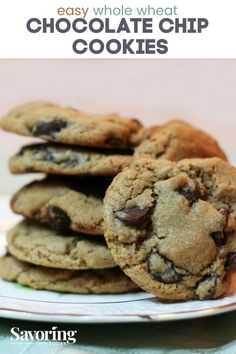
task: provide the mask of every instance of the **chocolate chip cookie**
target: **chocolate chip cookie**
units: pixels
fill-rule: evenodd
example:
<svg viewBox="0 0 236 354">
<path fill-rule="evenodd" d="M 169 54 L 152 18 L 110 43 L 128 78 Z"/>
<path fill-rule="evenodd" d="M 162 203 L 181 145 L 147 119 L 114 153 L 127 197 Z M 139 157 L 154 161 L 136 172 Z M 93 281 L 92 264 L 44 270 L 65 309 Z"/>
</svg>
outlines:
<svg viewBox="0 0 236 354">
<path fill-rule="evenodd" d="M 107 188 L 110 182 L 103 179 L 95 179 L 91 178 L 81 179 L 69 178 L 49 177 L 39 181 L 34 181 L 21 189 L 11 198 L 11 207 L 14 212 L 23 216 L 51 226 L 54 230 L 67 232 L 71 231 L 93 235 L 103 235 L 104 231 L 103 218 L 103 199 Z"/>
<path fill-rule="evenodd" d="M 106 115 L 97 115 L 87 114 L 72 108 L 63 108 L 56 104 L 45 102 L 35 102 L 17 107 L 9 112 L 1 121 L 1 127 L 8 131 L 27 136 L 34 136 L 49 141 L 57 142 L 65 144 L 110 148 L 125 148 L 133 146 L 136 142 L 136 135 L 142 127 L 141 123 L 135 119 L 126 119 L 114 114 Z"/>
<path fill-rule="evenodd" d="M 120 172 L 126 167 L 130 165 L 133 159 L 130 151 L 125 152 L 123 153 L 115 151 L 94 150 L 69 146 L 54 144 L 35 144 L 23 147 L 19 153 L 11 158 L 9 166 L 12 173 L 42 172 L 49 174 L 84 176 L 114 176 Z"/>
<path fill-rule="evenodd" d="M 63 292 L 83 294 L 87 294 L 91 293 L 95 294 L 112 293 L 123 293 L 138 290 L 138 286 L 134 283 L 124 274 L 118 268 L 114 268 L 103 270 L 97 270 L 75 271 L 70 270 L 56 269 L 33 265 L 25 262 L 20 261 L 10 256 L 0 257 L 0 277 L 8 281 L 16 282 L 22 285 L 30 287 L 34 289 L 42 289 Z"/>
<path fill-rule="evenodd" d="M 29 262 L 38 265 L 56 268 L 80 270 L 83 269 L 101 269 L 114 267 L 115 264 L 110 252 L 107 247 L 104 238 L 97 239 L 95 240 L 82 235 L 62 234 L 45 227 L 39 225 L 33 222 L 23 221 L 8 232 L 7 238 L 8 248 L 10 253 L 20 260 Z"/>
<path fill-rule="evenodd" d="M 161 126 L 157 126 L 150 130 L 150 133 L 136 149 L 134 155 L 135 159 L 150 157 L 150 158 L 163 159 L 167 159 L 173 161 L 178 161 L 185 158 L 193 158 L 197 157 L 201 158 L 212 157 L 217 157 L 226 160 L 226 156 L 216 141 L 209 135 L 185 122 L 177 120 L 173 120 Z"/>
<path fill-rule="evenodd" d="M 142 288 L 152 293 L 161 299 L 178 300 L 197 299 L 211 299 L 216 298 L 224 294 L 228 286 L 228 271 L 236 260 L 236 169 L 220 158 L 190 159 L 173 162 L 162 159 L 158 160 L 145 158 L 138 160 L 115 177 L 106 194 L 104 202 L 105 213 L 105 236 L 115 261 L 124 271 L 135 282 Z"/>
</svg>

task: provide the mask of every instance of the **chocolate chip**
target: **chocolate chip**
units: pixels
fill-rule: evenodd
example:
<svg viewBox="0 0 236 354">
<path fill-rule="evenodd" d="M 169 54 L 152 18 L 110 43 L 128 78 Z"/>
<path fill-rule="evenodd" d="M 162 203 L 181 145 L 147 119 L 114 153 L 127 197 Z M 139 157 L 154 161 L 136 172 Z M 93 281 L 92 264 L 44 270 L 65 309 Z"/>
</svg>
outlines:
<svg viewBox="0 0 236 354">
<path fill-rule="evenodd" d="M 121 147 L 123 146 L 123 142 L 120 138 L 116 137 L 112 137 L 108 138 L 105 142 L 108 146 L 115 148 L 119 148 L 121 145 Z"/>
<path fill-rule="evenodd" d="M 229 208 L 221 208 L 219 211 L 219 213 L 225 217 L 225 224 L 223 230 L 224 231 L 220 231 L 211 233 L 211 237 L 212 237 L 216 245 L 219 247 L 225 244 L 230 233 L 229 231 L 226 231 L 226 228 L 228 220 L 230 213 Z"/>
<path fill-rule="evenodd" d="M 54 157 L 53 153 L 42 144 L 43 145 L 36 146 L 36 147 L 33 152 L 33 159 L 37 161 L 47 161 L 51 162 L 54 161 Z"/>
<path fill-rule="evenodd" d="M 234 265 L 236 264 L 236 252 L 231 252 L 227 255 L 227 259 L 225 263 L 225 268 L 226 270 L 230 270 L 233 266 Z"/>
<path fill-rule="evenodd" d="M 190 206 L 191 206 L 201 198 L 201 193 L 200 189 L 198 185 L 194 185 L 196 186 L 193 188 L 190 186 L 186 186 L 182 188 L 177 189 L 177 192 L 181 194 L 183 196 L 188 200 Z"/>
<path fill-rule="evenodd" d="M 53 119 L 55 120 L 47 121 L 39 121 L 33 129 L 32 132 L 34 136 L 40 136 L 44 135 L 52 137 L 57 133 L 67 126 L 67 124 L 64 120 L 57 118 Z"/>
<path fill-rule="evenodd" d="M 66 213 L 61 209 L 57 207 L 53 206 L 48 206 L 47 209 L 47 220 L 51 227 L 56 230 L 60 231 L 68 230 L 70 227 L 70 219 Z"/>
<path fill-rule="evenodd" d="M 216 294 L 217 288 L 217 282 L 218 276 L 217 272 L 213 272 L 212 275 L 208 276 L 204 276 L 201 280 L 198 285 L 198 293 L 200 294 L 200 298 L 204 300 L 213 299 Z"/>
<path fill-rule="evenodd" d="M 147 263 L 148 269 L 153 279 L 154 279 L 166 284 L 172 284 L 177 282 L 181 280 L 182 276 L 175 268 L 172 262 L 168 260 L 162 256 L 156 251 L 152 251 L 149 255 L 147 259 Z"/>
<path fill-rule="evenodd" d="M 138 207 L 125 208 L 124 210 L 118 211 L 115 214 L 115 218 L 119 220 L 124 224 L 128 226 L 137 226 L 142 224 L 149 220 L 150 212 L 150 208 L 146 207 L 140 207 L 136 206 Z"/>
<path fill-rule="evenodd" d="M 223 232 L 212 232 L 214 233 L 210 233 L 212 234 L 210 235 L 214 241 L 217 247 L 219 247 L 223 244 L 224 240 L 224 236 Z"/>
</svg>

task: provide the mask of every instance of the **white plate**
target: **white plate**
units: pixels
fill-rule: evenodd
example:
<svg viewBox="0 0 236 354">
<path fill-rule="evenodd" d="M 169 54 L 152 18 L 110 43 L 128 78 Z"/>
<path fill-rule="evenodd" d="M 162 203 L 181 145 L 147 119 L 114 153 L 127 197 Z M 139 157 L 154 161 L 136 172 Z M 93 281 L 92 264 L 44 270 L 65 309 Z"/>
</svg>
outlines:
<svg viewBox="0 0 236 354">
<path fill-rule="evenodd" d="M 222 299 L 206 301 L 193 301 L 174 303 L 161 303 L 153 296 L 145 292 L 134 293 L 115 295 L 76 295 L 30 289 L 16 284 L 0 280 L 0 317 L 38 321 L 59 322 L 90 323 L 121 322 L 163 321 L 186 319 L 208 316 L 231 311 L 236 309 L 236 271 L 232 276 L 231 286 L 227 295 Z M 0 248 L 3 253 L 6 245 L 5 234 L 6 230 L 20 218 L 11 213 L 8 207 L 8 197 L 0 197 L 0 204 L 1 215 L 0 226 Z"/>
</svg>

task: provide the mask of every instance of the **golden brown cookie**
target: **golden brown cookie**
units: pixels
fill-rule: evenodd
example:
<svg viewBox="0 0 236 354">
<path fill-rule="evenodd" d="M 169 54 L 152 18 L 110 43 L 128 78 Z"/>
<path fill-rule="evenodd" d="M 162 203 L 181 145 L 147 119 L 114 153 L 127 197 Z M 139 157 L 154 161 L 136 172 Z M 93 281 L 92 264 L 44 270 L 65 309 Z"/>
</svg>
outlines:
<svg viewBox="0 0 236 354">
<path fill-rule="evenodd" d="M 142 126 L 136 119 L 126 119 L 114 114 L 106 115 L 99 115 L 87 114 L 72 108 L 64 108 L 56 104 L 48 102 L 33 102 L 15 108 L 8 113 L 1 121 L 1 127 L 8 131 L 27 136 L 32 136 L 55 142 L 66 144 L 108 148 L 125 148 L 133 146 L 136 134 L 138 133 Z"/>
<path fill-rule="evenodd" d="M 22 285 L 30 287 L 34 289 L 42 289 L 63 292 L 83 294 L 100 294 L 109 293 L 113 294 L 118 293 L 123 293 L 138 290 L 138 286 L 135 284 L 124 274 L 118 268 L 114 268 L 103 270 L 96 270 L 76 271 L 50 268 L 32 265 L 32 264 L 20 261 L 10 256 L 0 257 L 0 277 L 8 281 L 16 282 Z"/>
<path fill-rule="evenodd" d="M 216 140 L 206 133 L 185 122 L 178 120 L 173 120 L 161 126 L 150 129 L 150 133 L 148 138 L 144 139 L 142 143 L 135 149 L 134 157 L 135 159 L 146 158 L 167 159 L 173 161 L 178 161 L 185 158 L 193 158 L 198 157 L 202 158 L 211 157 L 218 157 L 226 160 L 226 156 L 218 144 Z"/>
<path fill-rule="evenodd" d="M 103 150 L 86 149 L 73 146 L 69 146 L 54 144 L 33 144 L 22 148 L 19 153 L 12 157 L 9 165 L 11 172 L 16 174 L 20 173 L 39 172 L 50 174 L 81 176 L 114 176 L 120 172 L 126 167 L 130 165 L 133 159 L 130 151 L 124 151 L 122 154 L 121 150 L 117 151 Z"/>
<path fill-rule="evenodd" d="M 67 231 L 72 230 L 75 232 L 93 235 L 103 235 L 104 231 L 103 218 L 103 199 L 107 188 L 110 182 L 103 179 L 85 179 L 48 177 L 43 180 L 33 182 L 20 189 L 12 198 L 11 203 L 11 207 L 14 212 L 27 218 L 35 220 L 41 223 L 47 224 L 54 229 L 58 231 Z"/>
<path fill-rule="evenodd" d="M 226 276 L 230 268 L 236 260 L 236 169 L 223 160 L 216 158 L 204 159 L 186 159 L 176 163 L 167 160 L 141 159 L 135 162 L 116 177 L 108 189 L 104 200 L 105 218 L 105 236 L 115 261 L 124 271 L 134 281 L 141 287 L 162 299 L 179 300 L 196 299 L 210 299 L 220 297 L 226 290 L 228 285 Z"/>
<path fill-rule="evenodd" d="M 9 252 L 18 259 L 38 265 L 56 268 L 81 270 L 82 269 L 101 269 L 114 267 L 116 265 L 107 246 L 103 237 L 99 238 L 89 238 L 84 235 L 63 234 L 29 221 L 23 221 L 11 229 L 8 233 L 7 240 Z"/>
</svg>

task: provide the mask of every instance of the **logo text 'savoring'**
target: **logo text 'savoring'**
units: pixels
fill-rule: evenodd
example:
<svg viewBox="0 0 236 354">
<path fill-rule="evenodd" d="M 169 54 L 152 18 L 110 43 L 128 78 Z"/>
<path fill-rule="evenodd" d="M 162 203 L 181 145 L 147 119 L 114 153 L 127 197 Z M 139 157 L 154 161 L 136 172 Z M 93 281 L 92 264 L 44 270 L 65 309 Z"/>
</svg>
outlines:
<svg viewBox="0 0 236 354">
<path fill-rule="evenodd" d="M 59 330 L 58 327 L 54 326 L 49 330 L 22 330 L 18 327 L 12 327 L 10 331 L 12 335 L 10 340 L 17 341 L 32 341 L 45 342 L 43 341 L 59 342 L 69 344 L 75 344 L 76 340 L 75 336 L 77 332 L 77 330 L 68 330 L 70 331 L 63 330 Z"/>
</svg>

